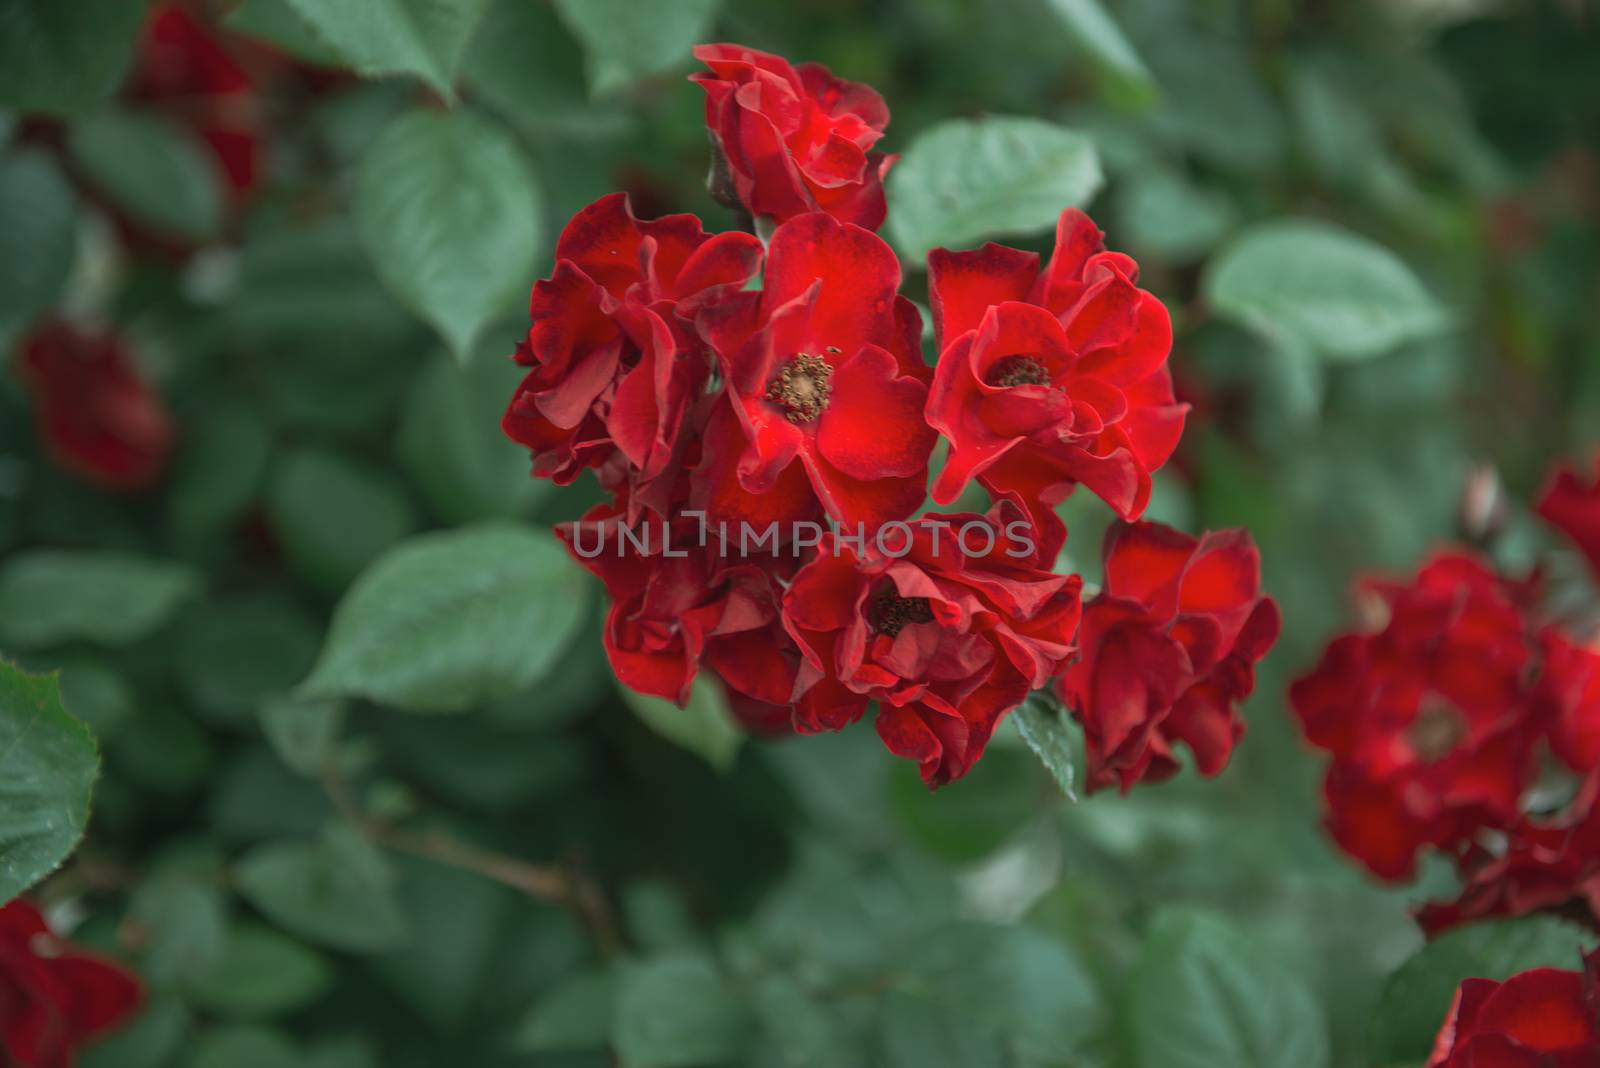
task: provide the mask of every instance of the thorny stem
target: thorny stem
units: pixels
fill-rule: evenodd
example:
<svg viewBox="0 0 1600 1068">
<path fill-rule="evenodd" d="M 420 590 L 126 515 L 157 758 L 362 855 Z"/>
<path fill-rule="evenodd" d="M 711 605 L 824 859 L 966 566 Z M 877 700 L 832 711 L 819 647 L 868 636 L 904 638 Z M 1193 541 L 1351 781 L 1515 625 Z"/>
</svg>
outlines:
<svg viewBox="0 0 1600 1068">
<path fill-rule="evenodd" d="M 330 762 L 321 775 L 324 788 L 339 814 L 373 844 L 473 873 L 515 889 L 540 902 L 570 908 L 590 932 L 603 956 L 610 957 L 622 949 L 622 938 L 610 903 L 601 887 L 575 865 L 560 866 L 536 864 L 467 843 L 439 829 L 420 832 L 400 828 L 366 813 L 357 805 L 340 773 Z"/>
</svg>

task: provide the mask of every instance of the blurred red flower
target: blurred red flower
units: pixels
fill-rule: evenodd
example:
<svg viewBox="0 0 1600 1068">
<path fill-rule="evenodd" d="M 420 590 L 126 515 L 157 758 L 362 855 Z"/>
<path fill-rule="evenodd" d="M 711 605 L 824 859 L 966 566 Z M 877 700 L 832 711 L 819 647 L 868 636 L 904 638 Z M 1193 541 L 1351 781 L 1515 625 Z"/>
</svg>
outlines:
<svg viewBox="0 0 1600 1068">
<path fill-rule="evenodd" d="M 1461 983 L 1425 1068 L 1591 1068 L 1600 1063 L 1600 950 L 1585 957 L 1583 972 L 1544 968 L 1519 973 L 1502 982 L 1471 977 Z"/>
<path fill-rule="evenodd" d="M 1518 592 L 1476 557 L 1460 552 L 1441 552 L 1424 564 L 1410 584 L 1370 579 L 1358 585 L 1365 605 L 1381 623 L 1375 631 L 1341 635 L 1329 644 L 1316 668 L 1292 684 L 1289 696 L 1309 742 L 1334 756 L 1325 787 L 1328 825 L 1341 847 L 1381 878 L 1400 879 L 1412 875 L 1418 850 L 1429 844 L 1449 848 L 1481 828 L 1505 828 L 1517 821 L 1519 800 L 1536 775 L 1535 750 L 1542 726 L 1527 678 L 1535 658 Z"/>
<path fill-rule="evenodd" d="M 70 1068 L 78 1048 L 123 1024 L 138 1007 L 144 994 L 137 978 L 114 963 L 85 952 L 53 935 L 40 912 L 31 903 L 17 898 L 0 909 L 0 1048 L 7 1064 L 22 1068 Z"/>
<path fill-rule="evenodd" d="M 20 372 L 34 400 L 39 437 L 58 466 L 105 488 L 126 493 L 147 488 L 159 478 L 166 466 L 174 438 L 173 422 L 159 394 L 141 376 L 122 340 L 114 335 L 93 335 L 58 320 L 40 326 L 21 346 Z"/>
<path fill-rule="evenodd" d="M 1245 728 L 1236 708 L 1254 689 L 1254 666 L 1277 641 L 1281 622 L 1275 602 L 1261 594 L 1259 553 L 1246 532 L 1235 530 L 1194 537 L 1153 522 L 1116 523 L 1108 531 L 1104 545 L 1105 585 L 1087 605 L 1078 636 L 1082 656 L 1063 673 L 1059 686 L 1063 700 L 1084 726 L 1090 792 L 1118 782 L 1125 792 L 1136 782 L 1165 780 L 1179 769 L 1172 747 L 1180 742 L 1190 747 L 1201 775 L 1219 774 Z"/>
<path fill-rule="evenodd" d="M 883 223 L 886 211 L 882 180 L 894 158 L 868 151 L 881 137 L 890 115 L 882 97 L 868 86 L 839 79 L 819 64 L 803 64 L 796 68 L 780 57 L 730 43 L 698 46 L 693 55 L 711 69 L 690 77 L 706 91 L 706 124 L 713 143 L 713 191 L 741 203 L 752 216 L 768 216 L 780 223 L 809 212 L 822 211 L 837 219 L 875 230 Z"/>
<path fill-rule="evenodd" d="M 1187 405 L 1176 404 L 1167 360 L 1173 343 L 1170 316 L 1157 297 L 1137 287 L 1138 266 L 1124 254 L 1103 251 L 1102 234 L 1085 214 L 1069 209 L 1059 217 L 1054 255 L 1041 273 L 1037 255 L 990 243 L 974 251 L 933 250 L 928 257 L 930 296 L 939 358 L 927 408 L 928 421 L 951 443 L 950 457 L 931 493 L 936 503 L 951 503 L 974 476 L 995 495 L 1011 495 L 1027 508 L 1040 532 L 1043 562 L 1052 561 L 1066 534 L 1052 509 L 1080 482 L 1105 500 L 1126 520 L 1140 517 L 1149 499 L 1152 471 L 1166 463 L 1181 437 Z"/>
<path fill-rule="evenodd" d="M 1600 578 L 1600 452 L 1594 458 L 1594 473 L 1587 481 L 1571 466 L 1558 467 L 1552 474 L 1537 503 L 1538 514 L 1565 533 L 1588 560 L 1596 576 Z"/>
</svg>

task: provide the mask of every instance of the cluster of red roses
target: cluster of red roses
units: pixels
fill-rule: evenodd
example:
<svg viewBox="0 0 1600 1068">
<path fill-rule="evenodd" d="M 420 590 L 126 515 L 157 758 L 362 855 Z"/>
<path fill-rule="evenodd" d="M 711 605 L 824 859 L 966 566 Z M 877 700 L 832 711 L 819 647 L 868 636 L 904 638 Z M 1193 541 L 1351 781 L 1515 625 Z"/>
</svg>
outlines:
<svg viewBox="0 0 1600 1068">
<path fill-rule="evenodd" d="M 1502 982 L 1473 978 L 1461 983 L 1425 1068 L 1591 1068 L 1600 1062 L 1600 950 L 1586 955 L 1582 972 L 1543 968 L 1522 972 Z"/>
<path fill-rule="evenodd" d="M 138 1008 L 143 996 L 141 984 L 135 977 L 112 962 L 67 943 L 53 933 L 40 912 L 31 903 L 18 898 L 0 908 L 0 1063 L 17 1068 L 71 1068 L 77 1048 L 124 1024 Z"/>
<path fill-rule="evenodd" d="M 1138 287 L 1134 261 L 1102 248 L 1101 234 L 1080 211 L 1062 213 L 1052 259 L 995 245 L 928 256 L 936 366 L 923 360 L 921 313 L 899 292 L 901 264 L 873 230 L 885 220 L 883 177 L 893 160 L 870 152 L 889 116 L 873 89 L 739 46 L 697 48 L 714 152 L 712 187 L 773 228 L 766 244 L 744 231 L 708 235 L 692 215 L 639 221 L 619 193 L 581 210 L 559 238 L 554 273 L 532 288 L 530 330 L 515 359 L 530 368 L 503 418 L 506 434 L 532 451 L 535 474 L 565 484 L 591 468 L 612 498 L 561 534 L 611 594 L 604 644 L 619 680 L 638 691 L 682 702 L 702 667 L 716 675 L 745 722 L 769 732 L 840 730 L 877 701 L 876 727 L 890 751 L 916 761 L 930 786 L 965 775 L 1004 715 L 1053 679 L 1087 728 L 1091 787 L 1171 774 L 1175 741 L 1191 746 L 1204 773 L 1221 769 L 1241 728 L 1235 707 L 1278 629 L 1275 607 L 1260 594 L 1257 552 L 1242 532 L 1195 538 L 1137 519 L 1184 426 L 1167 367 L 1172 327 L 1162 303 Z M 1107 539 L 1107 587 L 1085 608 L 1079 578 L 1050 571 L 1067 533 L 1052 508 L 1082 483 L 1123 517 Z M 950 505 L 976 480 L 995 502 L 986 514 L 916 514 L 927 495 L 930 459 L 941 436 L 949 450 L 931 497 Z"/>
<path fill-rule="evenodd" d="M 1359 586 L 1372 626 L 1334 639 L 1313 671 L 1293 684 L 1290 697 L 1310 742 L 1334 755 L 1325 786 L 1328 826 L 1341 847 L 1384 879 L 1407 879 L 1425 846 L 1443 850 L 1455 860 L 1467 884 L 1459 901 L 1425 907 L 1419 918 L 1433 932 L 1478 918 L 1576 906 L 1600 922 L 1600 617 L 1576 624 L 1549 618 L 1540 605 L 1546 582 L 1540 571 L 1524 579 L 1507 578 L 1471 551 L 1451 549 L 1435 554 L 1409 584 L 1370 579 Z M 1574 470 L 1559 471 L 1537 505 L 1540 514 L 1571 537 L 1600 575 L 1600 473 L 1587 484 Z M 1547 752 L 1579 785 L 1559 794 L 1544 772 Z"/>
</svg>

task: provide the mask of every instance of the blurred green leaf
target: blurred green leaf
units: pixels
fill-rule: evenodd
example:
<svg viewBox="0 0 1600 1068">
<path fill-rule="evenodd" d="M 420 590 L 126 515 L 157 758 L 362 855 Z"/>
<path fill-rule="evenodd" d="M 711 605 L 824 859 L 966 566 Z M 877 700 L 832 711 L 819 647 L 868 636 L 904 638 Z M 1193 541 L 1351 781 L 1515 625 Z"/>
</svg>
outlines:
<svg viewBox="0 0 1600 1068">
<path fill-rule="evenodd" d="M 555 0 L 556 11 L 584 47 L 591 93 L 601 95 L 684 64 L 689 58 L 692 46 L 705 39 L 711 20 L 720 0 L 660 0 L 644 5 L 625 0 Z"/>
<path fill-rule="evenodd" d="M 743 1007 L 730 991 L 713 961 L 695 951 L 682 951 L 622 964 L 617 988 L 612 1037 L 621 1068 L 683 1068 L 725 1061 L 739 1050 L 749 1023 Z"/>
<path fill-rule="evenodd" d="M 1446 933 L 1426 945 L 1389 977 L 1370 1026 L 1368 1048 L 1371 1063 L 1382 1067 L 1426 1061 L 1460 982 L 1468 977 L 1504 980 L 1519 972 L 1544 967 L 1576 970 L 1583 952 L 1594 945 L 1594 934 L 1554 917 L 1532 916 L 1515 920 L 1480 922 Z"/>
<path fill-rule="evenodd" d="M 224 25 L 239 33 L 260 37 L 295 57 L 318 66 L 333 67 L 342 65 L 343 61 L 338 52 L 321 38 L 308 21 L 286 0 L 244 0 L 223 18 Z"/>
<path fill-rule="evenodd" d="M 228 937 L 226 904 L 220 885 L 206 879 L 204 873 L 185 871 L 163 872 L 144 882 L 132 899 L 129 916 L 137 924 L 143 946 L 139 973 L 150 982 L 163 987 L 188 986 L 209 973 L 221 958 Z"/>
<path fill-rule="evenodd" d="M 303 1056 L 285 1036 L 278 1031 L 256 1026 L 233 1026 L 214 1028 L 203 1032 L 193 1044 L 184 1063 L 185 1068 L 305 1068 Z"/>
<path fill-rule="evenodd" d="M 303 447 L 280 456 L 270 476 L 266 494 L 267 514 L 289 560 L 317 589 L 338 594 L 379 555 L 417 528 L 418 522 L 414 507 L 398 480 L 384 470 L 361 463 L 336 452 Z"/>
<path fill-rule="evenodd" d="M 0 659 L 0 902 L 9 901 L 61 864 L 78 843 L 87 822 L 92 788 L 99 771 L 99 755 L 91 733 L 63 709 L 56 676 L 31 676 Z"/>
<path fill-rule="evenodd" d="M 560 1052 L 605 1048 L 610 1036 L 616 983 L 612 974 L 604 971 L 587 971 L 567 976 L 532 1008 L 517 1030 L 514 1042 L 517 1049 L 529 1052 Z"/>
<path fill-rule="evenodd" d="M 72 124 L 68 137 L 70 152 L 90 182 L 105 192 L 133 221 L 162 237 L 196 242 L 214 238 L 222 227 L 224 202 L 221 172 L 197 136 L 174 120 L 152 112 L 117 111 L 101 113 Z"/>
<path fill-rule="evenodd" d="M 1039 119 L 997 116 L 978 120 L 949 120 L 924 131 L 913 141 L 888 177 L 889 226 L 904 260 L 919 262 L 931 248 L 969 246 L 987 238 L 1032 233 L 1052 228 L 1064 208 L 1086 205 L 1103 183 L 1102 171 L 1092 143 L 1082 134 Z"/>
<path fill-rule="evenodd" d="M 745 737 L 744 731 L 732 715 L 720 687 L 704 672 L 694 680 L 687 705 L 682 708 L 662 698 L 641 694 L 619 684 L 618 688 L 628 706 L 654 732 L 701 757 L 714 768 L 726 772 L 732 767 Z"/>
<path fill-rule="evenodd" d="M 309 24 L 319 38 L 359 73 L 366 77 L 406 74 L 417 76 L 447 98 L 451 97 L 456 67 L 489 0 L 287 0 L 288 4 Z"/>
<path fill-rule="evenodd" d="M 580 141 L 605 141 L 631 130 L 638 119 L 624 100 L 592 101 L 585 87 L 584 60 L 580 49 L 575 49 L 553 5 L 523 3 L 518 0 L 494 0 L 469 50 L 463 73 L 475 96 L 516 129 L 538 140 L 551 136 Z M 550 174 L 546 155 L 544 175 L 554 185 L 561 184 Z"/>
<path fill-rule="evenodd" d="M 405 918 L 396 899 L 393 873 L 384 857 L 351 828 L 333 824 L 317 842 L 282 842 L 260 846 L 241 858 L 234 869 L 239 892 L 272 921 L 299 937 L 353 952 L 370 953 L 390 949 L 404 943 L 408 936 Z"/>
<path fill-rule="evenodd" d="M 228 931 L 221 951 L 208 971 L 192 986 L 191 999 L 201 1008 L 232 1018 L 265 1018 L 285 1013 L 313 1001 L 327 988 L 333 977 L 325 959 L 300 943 L 264 926 L 243 922 Z"/>
<path fill-rule="evenodd" d="M 0 109 L 68 113 L 86 110 L 114 91 L 128 67 L 136 37 L 144 17 L 144 5 L 123 0 L 75 0 L 71 4 L 34 0 L 0 0 Z"/>
<path fill-rule="evenodd" d="M 438 331 L 458 358 L 465 359 L 481 329 L 511 306 L 531 285 L 536 257 L 543 240 L 540 187 L 520 149 L 503 131 L 475 114 L 416 111 L 395 122 L 364 157 L 357 187 L 355 211 L 360 231 L 380 276 L 404 302 Z"/>
<path fill-rule="evenodd" d="M 106 645 L 122 645 L 138 640 L 164 624 L 181 603 L 199 592 L 200 577 L 188 567 L 173 561 L 111 552 L 42 549 L 11 555 L 0 567 L 0 643 L 15 648 L 31 648 L 80 639 Z"/>
<path fill-rule="evenodd" d="M 401 458 L 438 514 L 449 522 L 460 523 L 482 519 L 525 515 L 552 484 L 531 478 L 526 450 L 508 439 L 500 428 L 500 420 L 523 372 L 505 358 L 506 352 L 481 352 L 464 367 L 442 357 L 429 363 L 418 375 L 403 411 L 397 449 Z"/>
<path fill-rule="evenodd" d="M 960 782 L 938 791 L 930 791 L 912 762 L 896 761 L 889 771 L 891 807 L 908 840 L 942 860 L 958 863 L 976 861 L 994 852 L 1037 812 L 1041 799 L 1048 798 L 1033 757 L 1017 748 L 1005 749 L 991 745 L 984 756 Z"/>
<path fill-rule="evenodd" d="M 1323 1068 L 1330 1062 L 1327 1027 L 1321 1008 L 1300 980 L 1260 953 L 1222 918 L 1206 912 L 1169 908 L 1155 915 L 1133 975 L 1123 1022 L 1133 1068 Z"/>
<path fill-rule="evenodd" d="M 290 769 L 303 776 L 313 778 L 319 774 L 331 755 L 344 720 L 344 706 L 338 701 L 301 700 L 290 697 L 280 697 L 263 702 L 259 714 L 263 731 L 278 756 Z"/>
<path fill-rule="evenodd" d="M 254 406 L 231 398 L 216 405 L 192 421 L 185 420 L 186 447 L 180 452 L 166 504 L 174 534 L 188 544 L 218 536 L 243 516 L 259 490 L 268 463 L 272 442 L 270 430 Z"/>
<path fill-rule="evenodd" d="M 1077 800 L 1075 785 L 1077 747 L 1066 710 L 1052 692 L 1033 694 L 1012 714 L 1019 734 L 1049 772 L 1054 782 L 1068 799 Z"/>
<path fill-rule="evenodd" d="M 414 537 L 383 556 L 356 581 L 337 608 L 319 662 L 300 690 L 307 697 L 359 696 L 412 711 L 455 712 L 516 692 L 539 678 L 560 655 L 583 618 L 592 587 L 553 536 L 545 531 L 502 523 L 488 523 L 460 530 Z"/>
<path fill-rule="evenodd" d="M 133 688 L 122 675 L 96 658 L 84 655 L 59 662 L 61 696 L 65 706 L 73 716 L 85 724 L 99 741 L 103 741 L 137 713 L 136 697 Z"/>
<path fill-rule="evenodd" d="M 176 628 L 178 678 L 190 699 L 214 722 L 236 726 L 254 719 L 260 701 L 288 690 L 310 669 L 316 657 L 321 634 L 315 620 L 287 598 L 275 593 L 240 595 L 204 603 L 184 612 Z"/>
<path fill-rule="evenodd" d="M 78 222 L 76 197 L 54 161 L 39 150 L 29 149 L 0 156 L 0 350 L 7 346 L 56 303 L 69 277 L 77 251 Z"/>
<path fill-rule="evenodd" d="M 1135 250 L 1169 260 L 1186 261 L 1199 257 L 1215 246 L 1233 224 L 1236 212 L 1226 195 L 1217 189 L 1195 184 L 1171 171 L 1157 167 L 1143 168 L 1122 187 L 1118 203 L 1119 235 Z"/>
<path fill-rule="evenodd" d="M 1309 220 L 1286 220 L 1259 224 L 1232 240 L 1208 267 L 1204 288 L 1206 297 L 1219 314 L 1267 335 L 1305 344 L 1331 359 L 1360 359 L 1380 355 L 1402 343 L 1443 331 L 1452 319 L 1402 261 L 1381 246 L 1331 224 Z"/>
<path fill-rule="evenodd" d="M 182 1000 L 172 995 L 158 995 L 148 999 L 137 1016 L 126 1026 L 83 1049 L 79 1055 L 80 1068 L 166 1068 L 176 1062 L 177 1056 L 187 1039 L 193 1022 Z"/>
<path fill-rule="evenodd" d="M 1159 99 L 1160 92 L 1150 72 L 1116 22 L 1098 0 L 1049 0 L 1049 4 L 1081 47 L 1112 82 L 1117 92 L 1136 105 L 1148 105 Z"/>
</svg>

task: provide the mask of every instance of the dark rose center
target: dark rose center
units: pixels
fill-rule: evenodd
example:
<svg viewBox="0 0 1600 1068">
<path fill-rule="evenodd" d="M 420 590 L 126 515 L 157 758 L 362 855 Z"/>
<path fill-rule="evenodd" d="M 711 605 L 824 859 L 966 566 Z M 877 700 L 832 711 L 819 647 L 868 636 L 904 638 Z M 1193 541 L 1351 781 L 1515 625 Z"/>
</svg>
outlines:
<svg viewBox="0 0 1600 1068">
<path fill-rule="evenodd" d="M 1050 385 L 1050 377 L 1047 369 L 1041 362 L 1033 357 L 1024 355 L 1011 355 L 1001 359 L 992 366 L 987 376 L 988 384 L 1001 387 L 1012 387 L 1024 385 Z"/>
<path fill-rule="evenodd" d="M 907 598 L 899 596 L 892 586 L 878 593 L 869 605 L 868 621 L 874 631 L 895 638 L 907 624 L 932 622 L 934 618 L 927 598 L 919 597 Z"/>
<path fill-rule="evenodd" d="M 1407 739 L 1416 756 L 1425 763 L 1434 763 L 1448 755 L 1467 737 L 1468 731 L 1464 717 L 1451 703 L 1431 696 L 1426 698 L 1407 732 Z"/>
<path fill-rule="evenodd" d="M 786 418 L 797 424 L 813 421 L 827 406 L 831 392 L 830 378 L 834 370 L 823 358 L 800 352 L 782 367 L 769 384 L 766 394 L 767 399 L 784 409 Z"/>
</svg>

